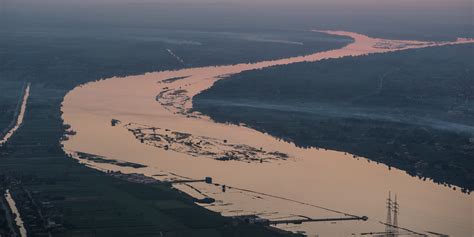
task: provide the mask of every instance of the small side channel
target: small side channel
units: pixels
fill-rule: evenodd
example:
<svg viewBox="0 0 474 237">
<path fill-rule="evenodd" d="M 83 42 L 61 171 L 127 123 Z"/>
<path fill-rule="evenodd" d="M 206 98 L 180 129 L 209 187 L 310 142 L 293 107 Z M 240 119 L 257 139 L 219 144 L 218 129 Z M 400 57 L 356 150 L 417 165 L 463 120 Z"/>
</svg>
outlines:
<svg viewBox="0 0 474 237">
<path fill-rule="evenodd" d="M 19 230 L 20 237 L 27 237 L 27 232 L 22 219 L 21 218 L 19 211 L 13 198 L 10 192 L 10 190 L 6 190 L 5 194 L 5 198 L 12 213 L 15 218 L 15 221 L 17 226 Z"/>
</svg>

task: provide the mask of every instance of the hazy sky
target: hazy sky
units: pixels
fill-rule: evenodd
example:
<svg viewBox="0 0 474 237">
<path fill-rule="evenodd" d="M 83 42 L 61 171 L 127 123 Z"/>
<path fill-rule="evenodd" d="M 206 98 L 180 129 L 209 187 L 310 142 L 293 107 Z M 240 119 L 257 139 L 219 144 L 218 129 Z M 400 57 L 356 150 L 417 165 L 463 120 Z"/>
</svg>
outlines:
<svg viewBox="0 0 474 237">
<path fill-rule="evenodd" d="M 91 4 L 95 5 L 100 4 L 110 4 L 133 3 L 137 4 L 142 3 L 177 3 L 200 4 L 207 4 L 212 3 L 217 4 L 228 3 L 238 5 L 246 4 L 255 5 L 288 5 L 296 6 L 300 5 L 311 6 L 336 6 L 349 8 L 350 7 L 366 7 L 373 8 L 394 7 L 398 7 L 413 8 L 411 7 L 433 8 L 437 7 L 441 8 L 470 7 L 472 10 L 473 0 L 0 0 L 4 4 L 17 4 L 26 3 L 30 5 L 48 5 L 48 7 L 53 6 L 49 4 L 62 5 L 82 5 Z"/>
<path fill-rule="evenodd" d="M 0 15 L 3 19 L 5 25 L 13 25 L 19 23 L 32 25 L 43 23 L 73 27 L 73 25 L 87 25 L 91 26 L 106 25 L 142 27 L 187 28 L 195 29 L 201 27 L 225 29 L 230 28 L 267 27 L 280 28 L 298 28 L 302 29 L 315 28 L 348 29 L 363 30 L 368 32 L 372 30 L 392 32 L 404 29 L 415 32 L 421 29 L 433 33 L 444 30 L 470 32 L 473 24 L 473 0 L 0 0 Z"/>
</svg>

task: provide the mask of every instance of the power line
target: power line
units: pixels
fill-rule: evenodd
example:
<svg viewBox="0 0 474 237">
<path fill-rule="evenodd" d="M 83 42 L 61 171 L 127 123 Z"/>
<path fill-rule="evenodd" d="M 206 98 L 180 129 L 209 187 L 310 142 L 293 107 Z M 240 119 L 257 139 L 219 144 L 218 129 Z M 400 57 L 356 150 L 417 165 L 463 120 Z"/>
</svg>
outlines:
<svg viewBox="0 0 474 237">
<path fill-rule="evenodd" d="M 339 214 L 342 214 L 346 216 L 355 217 L 360 217 L 360 216 L 336 210 L 313 204 L 300 201 L 288 198 L 266 193 L 251 190 L 229 186 L 226 185 L 227 188 L 242 191 L 261 195 L 278 199 L 292 202 L 297 203 L 299 204 L 313 207 L 327 211 Z M 221 184 L 215 183 L 215 185 L 219 185 L 222 186 Z"/>
</svg>

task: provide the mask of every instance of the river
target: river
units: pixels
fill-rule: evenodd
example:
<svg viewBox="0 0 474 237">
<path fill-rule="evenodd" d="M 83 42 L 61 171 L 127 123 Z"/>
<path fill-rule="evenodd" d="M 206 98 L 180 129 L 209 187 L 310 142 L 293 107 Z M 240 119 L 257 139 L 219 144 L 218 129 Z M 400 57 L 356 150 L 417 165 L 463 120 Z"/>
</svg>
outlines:
<svg viewBox="0 0 474 237">
<path fill-rule="evenodd" d="M 20 237 L 27 237 L 27 232 L 23 222 L 20 215 L 19 211 L 13 198 L 9 190 L 6 190 L 5 196 L 5 200 L 6 198 L 8 204 L 11 211 L 15 216 L 15 222 L 18 227 L 19 231 Z"/>
<path fill-rule="evenodd" d="M 248 64 L 195 68 L 150 73 L 122 78 L 115 77 L 79 86 L 65 96 L 62 108 L 64 120 L 77 134 L 62 142 L 66 152 L 87 165 L 100 170 L 113 170 L 131 173 L 140 173 L 163 180 L 181 179 L 185 177 L 195 179 L 211 176 L 216 183 L 259 192 L 259 194 L 235 189 L 228 189 L 222 193 L 221 187 L 202 183 L 174 186 L 196 197 L 208 196 L 217 199 L 216 203 L 205 207 L 228 216 L 248 214 L 256 214 L 264 218 L 275 220 L 282 218 L 289 219 L 339 217 L 344 215 L 316 207 L 321 206 L 360 216 L 369 216 L 369 221 L 327 222 L 279 226 L 290 231 L 304 231 L 310 236 L 347 236 L 364 232 L 384 231 L 385 226 L 378 222 L 386 219 L 386 200 L 389 192 L 396 193 L 400 208 L 399 225 L 425 234 L 429 231 L 457 236 L 471 236 L 473 231 L 472 218 L 472 196 L 428 180 L 424 181 L 398 170 L 341 152 L 321 150 L 315 148 L 303 149 L 247 127 L 216 123 L 201 114 L 188 112 L 192 105 L 192 97 L 226 75 L 238 73 L 242 71 L 292 63 L 388 52 L 413 48 L 432 47 L 447 44 L 474 42 L 466 39 L 443 43 L 387 40 L 372 38 L 355 33 L 338 31 L 326 31 L 325 33 L 350 37 L 355 40 L 344 48 L 292 58 Z M 96 154 L 106 159 L 131 162 L 148 166 L 138 169 L 88 161 L 80 158 L 77 152 Z M 112 127 L 112 118 L 120 121 Z M 296 201 L 280 199 L 274 196 L 282 197 Z M 232 158 L 227 161 L 218 160 L 223 158 Z"/>
<path fill-rule="evenodd" d="M 19 128 L 23 122 L 24 116 L 26 111 L 27 103 L 30 93 L 30 84 L 29 82 L 25 88 L 25 89 L 19 105 L 19 111 L 16 112 L 14 116 L 15 116 L 11 126 L 8 128 L 5 134 L 1 139 L 0 142 L 0 146 L 1 146 L 7 142 Z M 0 135 L 2 135 L 1 132 Z"/>
</svg>

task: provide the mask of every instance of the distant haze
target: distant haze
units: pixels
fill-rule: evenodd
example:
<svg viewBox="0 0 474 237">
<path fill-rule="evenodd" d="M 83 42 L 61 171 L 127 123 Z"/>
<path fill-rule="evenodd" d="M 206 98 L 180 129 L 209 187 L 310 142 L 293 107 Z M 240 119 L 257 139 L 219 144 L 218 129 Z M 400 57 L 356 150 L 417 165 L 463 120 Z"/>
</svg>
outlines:
<svg viewBox="0 0 474 237">
<path fill-rule="evenodd" d="M 473 0 L 467 0 L 0 0 L 2 26 L 35 26 L 42 25 L 75 27 L 73 26 L 88 27 L 113 26 L 118 27 L 143 27 L 185 29 L 214 29 L 219 30 L 273 28 L 298 29 L 324 28 L 354 30 L 364 33 L 374 33 L 381 34 L 399 32 L 401 38 L 417 34 L 427 38 L 435 35 L 450 36 L 473 36 Z"/>
<path fill-rule="evenodd" d="M 454 7 L 472 8 L 473 1 L 469 0 L 79 0 L 0 0 L 1 3 L 6 4 L 32 4 L 36 6 L 44 4 L 51 8 L 51 4 L 62 5 L 84 5 L 91 4 L 95 5 L 102 4 L 117 4 L 130 3 L 134 4 L 153 3 L 166 3 L 207 4 L 232 4 L 239 5 L 243 4 L 260 5 L 271 5 L 304 6 L 338 6 L 347 8 L 358 7 L 379 8 L 389 7 L 424 8 L 428 8 L 432 9 L 437 7 L 444 8 L 456 8 Z"/>
</svg>

